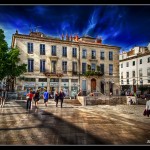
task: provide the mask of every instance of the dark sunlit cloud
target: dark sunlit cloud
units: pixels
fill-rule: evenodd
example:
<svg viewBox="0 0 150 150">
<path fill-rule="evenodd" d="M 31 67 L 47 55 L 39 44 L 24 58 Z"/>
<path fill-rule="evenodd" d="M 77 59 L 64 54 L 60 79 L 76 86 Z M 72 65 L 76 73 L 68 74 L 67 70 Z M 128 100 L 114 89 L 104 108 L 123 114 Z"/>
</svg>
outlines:
<svg viewBox="0 0 150 150">
<path fill-rule="evenodd" d="M 30 30 L 43 32 L 45 34 L 49 36 L 61 37 L 62 34 L 67 35 L 65 34 L 72 35 L 76 35 L 76 33 L 80 37 L 84 35 L 89 35 L 95 38 L 97 37 L 101 37 L 104 44 L 113 45 L 117 46 L 122 47 L 123 50 L 128 50 L 135 46 L 147 46 L 150 40 L 150 34 L 149 30 L 150 22 L 150 6 L 133 6 L 127 5 L 129 6 L 118 5 L 120 6 L 114 5 L 84 5 L 86 6 L 80 5 L 64 5 L 60 6 L 48 5 L 29 5 L 13 6 L 9 5 L 5 6 L 1 5 L 0 8 L 0 27 L 4 30 L 9 47 L 11 44 L 12 34 L 15 34 L 16 29 L 22 34 L 29 34 Z"/>
</svg>

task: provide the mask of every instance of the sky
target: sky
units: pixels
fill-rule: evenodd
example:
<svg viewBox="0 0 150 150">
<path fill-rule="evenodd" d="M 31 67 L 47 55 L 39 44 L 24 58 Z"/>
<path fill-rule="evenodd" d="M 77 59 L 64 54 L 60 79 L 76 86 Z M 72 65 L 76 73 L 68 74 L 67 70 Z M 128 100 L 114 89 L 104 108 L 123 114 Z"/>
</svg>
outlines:
<svg viewBox="0 0 150 150">
<path fill-rule="evenodd" d="M 80 37 L 87 35 L 94 37 L 101 37 L 103 44 L 113 45 L 121 47 L 121 51 L 128 51 L 135 46 L 147 46 L 150 41 L 150 5 L 98 5 L 47 5 L 40 5 L 0 5 L 0 28 L 4 30 L 5 38 L 7 42 L 9 47 L 11 46 L 12 35 L 17 31 L 21 34 L 29 34 L 30 30 L 42 32 L 48 36 L 61 37 L 62 34 L 66 35 L 67 34 L 72 36 L 77 35 Z"/>
</svg>

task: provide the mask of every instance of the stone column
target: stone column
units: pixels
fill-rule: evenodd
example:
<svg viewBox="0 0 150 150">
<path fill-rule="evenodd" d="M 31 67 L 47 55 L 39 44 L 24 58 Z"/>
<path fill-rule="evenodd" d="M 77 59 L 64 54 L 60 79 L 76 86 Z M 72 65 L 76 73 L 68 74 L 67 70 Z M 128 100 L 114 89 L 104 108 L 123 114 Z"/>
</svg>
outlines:
<svg viewBox="0 0 150 150">
<path fill-rule="evenodd" d="M 71 77 L 69 80 L 69 97 L 71 97 Z"/>
<path fill-rule="evenodd" d="M 50 78 L 48 76 L 47 81 L 47 91 L 50 91 Z"/>
</svg>

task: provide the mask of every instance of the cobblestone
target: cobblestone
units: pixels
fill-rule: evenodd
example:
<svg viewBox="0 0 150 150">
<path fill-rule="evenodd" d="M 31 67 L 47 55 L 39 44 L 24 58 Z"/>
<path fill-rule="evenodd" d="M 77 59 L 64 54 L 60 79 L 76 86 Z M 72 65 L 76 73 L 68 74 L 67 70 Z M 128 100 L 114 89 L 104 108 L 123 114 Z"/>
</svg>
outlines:
<svg viewBox="0 0 150 150">
<path fill-rule="evenodd" d="M 143 116 L 143 112 L 145 108 L 145 105 L 104 105 L 86 106 L 82 106 L 73 100 L 64 101 L 63 108 L 61 108 L 59 103 L 58 107 L 55 106 L 55 102 L 53 100 L 49 100 L 48 107 L 45 107 L 43 100 L 40 100 L 39 107 L 38 109 L 33 106 L 33 108 L 30 112 L 25 109 L 26 104 L 26 100 L 12 100 L 5 103 L 4 108 L 0 108 L 0 145 L 126 145 L 149 145 L 148 140 L 150 140 L 150 132 L 149 128 L 150 122 L 150 117 Z"/>
</svg>

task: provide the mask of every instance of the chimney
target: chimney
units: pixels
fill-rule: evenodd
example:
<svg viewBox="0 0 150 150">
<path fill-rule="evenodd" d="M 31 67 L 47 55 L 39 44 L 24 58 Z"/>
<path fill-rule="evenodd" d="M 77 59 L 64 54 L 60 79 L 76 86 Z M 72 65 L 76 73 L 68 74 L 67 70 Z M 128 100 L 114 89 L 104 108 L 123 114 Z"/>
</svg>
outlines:
<svg viewBox="0 0 150 150">
<path fill-rule="evenodd" d="M 100 36 L 100 38 L 97 37 L 96 39 L 96 43 L 98 43 L 102 44 L 102 40 Z"/>
<path fill-rule="evenodd" d="M 73 39 L 72 34 L 70 37 L 70 40 L 72 43 Z"/>
<path fill-rule="evenodd" d="M 64 40 L 64 35 L 62 33 L 62 40 Z"/>
<path fill-rule="evenodd" d="M 78 35 L 75 36 L 75 41 L 78 41 Z"/>
<path fill-rule="evenodd" d="M 67 33 L 66 37 L 66 41 L 69 41 L 69 37 Z"/>
<path fill-rule="evenodd" d="M 18 30 L 17 29 L 15 34 L 18 34 Z"/>
</svg>

